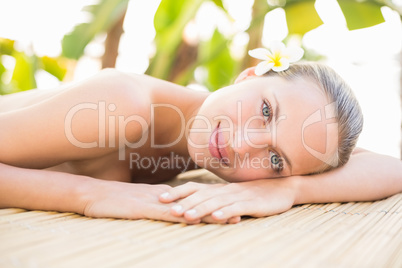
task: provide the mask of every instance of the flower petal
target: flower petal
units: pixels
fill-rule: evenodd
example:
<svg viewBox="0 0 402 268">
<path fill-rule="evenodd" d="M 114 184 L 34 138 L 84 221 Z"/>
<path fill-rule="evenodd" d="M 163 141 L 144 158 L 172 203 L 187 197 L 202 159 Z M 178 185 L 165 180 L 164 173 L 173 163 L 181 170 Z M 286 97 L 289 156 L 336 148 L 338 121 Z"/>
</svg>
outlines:
<svg viewBox="0 0 402 268">
<path fill-rule="evenodd" d="M 274 65 L 274 63 L 272 62 L 267 61 L 263 61 L 256 66 L 255 70 L 255 74 L 258 76 L 260 76 L 266 73 L 271 70 L 271 69 Z"/>
<path fill-rule="evenodd" d="M 277 53 L 281 53 L 281 55 L 284 50 L 285 52 L 286 47 L 284 43 L 279 41 L 273 41 L 271 42 L 269 47 L 272 53 L 273 54 Z"/>
<path fill-rule="evenodd" d="M 259 48 L 251 50 L 248 52 L 250 56 L 261 60 L 267 60 L 269 58 L 268 55 L 271 55 L 270 51 L 264 48 Z"/>
<path fill-rule="evenodd" d="M 288 47 L 284 53 L 284 54 L 289 61 L 290 62 L 295 62 L 299 60 L 303 57 L 304 51 L 302 48 L 298 47 Z"/>
<path fill-rule="evenodd" d="M 280 66 L 276 66 L 272 67 L 272 70 L 276 72 L 284 71 L 285 70 L 289 68 L 289 60 L 285 58 L 282 58 L 278 61 L 280 62 Z"/>
</svg>

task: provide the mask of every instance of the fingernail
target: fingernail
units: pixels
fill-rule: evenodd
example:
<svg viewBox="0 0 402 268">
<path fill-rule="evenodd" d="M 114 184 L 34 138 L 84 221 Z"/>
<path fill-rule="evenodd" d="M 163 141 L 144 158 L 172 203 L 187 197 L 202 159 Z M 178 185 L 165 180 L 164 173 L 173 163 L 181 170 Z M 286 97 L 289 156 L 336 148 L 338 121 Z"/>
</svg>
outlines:
<svg viewBox="0 0 402 268">
<path fill-rule="evenodd" d="M 223 216 L 223 212 L 221 211 L 216 211 L 212 213 L 213 216 L 217 218 L 221 218 Z"/>
<path fill-rule="evenodd" d="M 183 209 L 184 208 L 180 205 L 175 205 L 170 208 L 178 213 L 181 213 Z"/>
<path fill-rule="evenodd" d="M 196 214 L 197 213 L 195 209 L 192 209 L 185 212 L 185 214 L 189 216 L 194 217 Z"/>
<path fill-rule="evenodd" d="M 164 199 L 168 199 L 170 196 L 171 195 L 167 192 L 164 193 L 159 196 Z"/>
</svg>

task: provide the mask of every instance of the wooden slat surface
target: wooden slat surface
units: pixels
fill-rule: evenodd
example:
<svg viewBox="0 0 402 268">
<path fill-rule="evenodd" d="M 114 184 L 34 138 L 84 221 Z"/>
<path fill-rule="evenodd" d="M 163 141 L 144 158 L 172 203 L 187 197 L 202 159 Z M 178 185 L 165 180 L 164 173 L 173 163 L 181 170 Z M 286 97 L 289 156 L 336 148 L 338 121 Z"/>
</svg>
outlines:
<svg viewBox="0 0 402 268">
<path fill-rule="evenodd" d="M 0 209 L 0 267 L 236 267 L 402 267 L 402 193 L 376 202 L 318 204 L 298 206 L 280 215 L 256 219 L 246 219 L 235 225 L 220 225 L 208 224 L 188 225 L 146 220 L 93 219 L 69 213 L 30 211 L 19 209 Z"/>
</svg>

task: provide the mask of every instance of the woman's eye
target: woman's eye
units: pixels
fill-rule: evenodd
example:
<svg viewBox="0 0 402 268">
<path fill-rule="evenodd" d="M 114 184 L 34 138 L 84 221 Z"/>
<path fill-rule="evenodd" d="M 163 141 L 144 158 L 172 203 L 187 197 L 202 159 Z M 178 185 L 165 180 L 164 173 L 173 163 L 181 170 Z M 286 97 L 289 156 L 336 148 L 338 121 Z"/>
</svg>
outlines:
<svg viewBox="0 0 402 268">
<path fill-rule="evenodd" d="M 271 166 L 273 170 L 279 173 L 280 172 L 283 170 L 283 161 L 281 157 L 274 152 L 271 151 L 270 154 L 270 158 Z"/>
<path fill-rule="evenodd" d="M 279 164 L 279 157 L 276 155 L 272 155 L 271 158 L 271 162 L 274 166 L 275 165 Z"/>
<path fill-rule="evenodd" d="M 264 101 L 262 108 L 262 115 L 267 118 L 265 119 L 269 122 L 270 121 L 272 116 L 272 112 L 271 105 L 268 103 Z"/>
</svg>

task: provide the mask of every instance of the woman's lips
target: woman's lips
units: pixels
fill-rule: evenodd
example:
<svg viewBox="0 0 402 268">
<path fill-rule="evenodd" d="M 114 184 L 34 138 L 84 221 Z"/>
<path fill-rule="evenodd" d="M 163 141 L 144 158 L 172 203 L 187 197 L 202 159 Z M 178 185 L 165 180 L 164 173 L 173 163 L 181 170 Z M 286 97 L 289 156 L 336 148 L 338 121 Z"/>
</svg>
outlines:
<svg viewBox="0 0 402 268">
<path fill-rule="evenodd" d="M 224 147 L 225 143 L 222 133 L 219 131 L 220 121 L 217 126 L 212 133 L 210 137 L 209 144 L 209 151 L 212 156 L 219 159 L 219 161 L 220 161 L 226 165 L 228 165 L 228 155 Z"/>
</svg>

